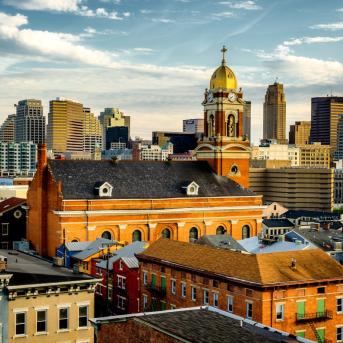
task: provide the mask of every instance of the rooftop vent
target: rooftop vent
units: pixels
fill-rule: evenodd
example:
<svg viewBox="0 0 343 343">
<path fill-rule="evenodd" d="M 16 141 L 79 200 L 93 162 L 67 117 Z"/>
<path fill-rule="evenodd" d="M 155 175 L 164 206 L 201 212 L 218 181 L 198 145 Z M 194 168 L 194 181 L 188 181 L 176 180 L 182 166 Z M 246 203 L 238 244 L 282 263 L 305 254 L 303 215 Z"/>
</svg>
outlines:
<svg viewBox="0 0 343 343">
<path fill-rule="evenodd" d="M 182 187 L 183 188 L 185 189 L 187 195 L 191 196 L 198 195 L 199 187 L 199 186 L 196 182 L 192 181 L 191 183 L 186 186 Z"/>
<path fill-rule="evenodd" d="M 95 194 L 100 196 L 101 197 L 111 197 L 112 195 L 113 186 L 107 182 L 97 182 L 94 187 L 94 192 Z"/>
<path fill-rule="evenodd" d="M 291 268 L 292 270 L 296 270 L 297 269 L 296 266 L 296 259 L 294 258 L 292 258 L 291 263 Z"/>
</svg>

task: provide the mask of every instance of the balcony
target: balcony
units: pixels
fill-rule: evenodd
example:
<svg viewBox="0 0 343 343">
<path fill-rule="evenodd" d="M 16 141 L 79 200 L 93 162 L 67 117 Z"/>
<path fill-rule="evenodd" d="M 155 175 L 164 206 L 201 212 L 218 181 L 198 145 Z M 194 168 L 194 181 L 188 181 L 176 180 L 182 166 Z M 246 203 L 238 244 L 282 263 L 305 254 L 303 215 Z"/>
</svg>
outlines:
<svg viewBox="0 0 343 343">
<path fill-rule="evenodd" d="M 333 314 L 332 311 L 328 310 L 326 310 L 322 312 L 307 313 L 303 314 L 296 314 L 296 322 L 299 323 L 307 322 L 311 321 L 312 322 L 317 321 L 321 321 L 331 319 L 333 318 Z"/>
<path fill-rule="evenodd" d="M 147 286 L 147 288 L 150 292 L 153 295 L 157 297 L 164 297 L 166 294 L 166 288 L 164 287 L 157 286 L 153 284 L 151 284 Z"/>
</svg>

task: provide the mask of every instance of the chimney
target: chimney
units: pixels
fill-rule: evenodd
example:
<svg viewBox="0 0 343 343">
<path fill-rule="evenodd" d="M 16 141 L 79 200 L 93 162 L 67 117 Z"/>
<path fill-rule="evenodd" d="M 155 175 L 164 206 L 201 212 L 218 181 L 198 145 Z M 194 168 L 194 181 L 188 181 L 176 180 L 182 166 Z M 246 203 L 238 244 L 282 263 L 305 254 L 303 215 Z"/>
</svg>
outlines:
<svg viewBox="0 0 343 343">
<path fill-rule="evenodd" d="M 39 170 L 43 170 L 47 163 L 47 148 L 45 143 L 40 143 L 42 144 L 38 144 L 38 160 L 37 169 Z"/>
<path fill-rule="evenodd" d="M 296 259 L 294 258 L 292 258 L 291 263 L 291 268 L 292 270 L 296 270 Z"/>
</svg>

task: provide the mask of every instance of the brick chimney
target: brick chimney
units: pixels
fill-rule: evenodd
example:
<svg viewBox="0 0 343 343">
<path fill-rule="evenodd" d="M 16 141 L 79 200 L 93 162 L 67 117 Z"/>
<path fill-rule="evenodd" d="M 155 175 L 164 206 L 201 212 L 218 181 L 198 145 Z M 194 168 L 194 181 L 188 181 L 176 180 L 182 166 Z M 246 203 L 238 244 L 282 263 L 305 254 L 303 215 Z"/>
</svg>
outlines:
<svg viewBox="0 0 343 343">
<path fill-rule="evenodd" d="M 38 156 L 37 169 L 41 171 L 42 170 L 43 170 L 47 163 L 47 147 L 45 143 L 40 143 L 42 144 L 38 144 Z"/>
</svg>

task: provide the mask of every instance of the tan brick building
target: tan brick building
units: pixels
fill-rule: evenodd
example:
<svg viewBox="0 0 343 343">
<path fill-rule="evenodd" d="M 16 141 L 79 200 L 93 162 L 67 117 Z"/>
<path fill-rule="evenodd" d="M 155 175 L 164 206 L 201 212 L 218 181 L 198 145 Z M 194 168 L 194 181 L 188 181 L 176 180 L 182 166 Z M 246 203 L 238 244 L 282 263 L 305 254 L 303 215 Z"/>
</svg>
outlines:
<svg viewBox="0 0 343 343">
<path fill-rule="evenodd" d="M 298 336 L 314 340 L 318 339 L 336 341 L 336 337 L 342 337 L 343 323 L 343 267 L 319 249 L 285 252 L 259 254 L 255 255 L 241 252 L 161 239 L 153 243 L 141 254 L 137 255 L 141 268 L 141 305 L 142 311 L 180 308 L 203 305 L 209 305 Z"/>
<path fill-rule="evenodd" d="M 294 125 L 290 125 L 289 138 L 289 144 L 302 145 L 309 144 L 310 142 L 311 121 L 296 121 Z"/>
</svg>

